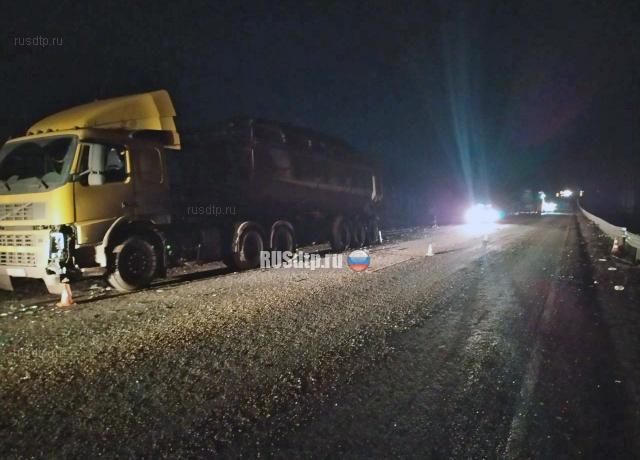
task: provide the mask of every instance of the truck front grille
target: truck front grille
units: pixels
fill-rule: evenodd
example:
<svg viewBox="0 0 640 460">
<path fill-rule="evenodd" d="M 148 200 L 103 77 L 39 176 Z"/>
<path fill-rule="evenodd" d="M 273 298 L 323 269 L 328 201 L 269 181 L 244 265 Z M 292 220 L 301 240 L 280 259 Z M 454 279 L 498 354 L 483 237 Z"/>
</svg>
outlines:
<svg viewBox="0 0 640 460">
<path fill-rule="evenodd" d="M 34 253 L 26 252 L 0 252 L 0 265 L 14 266 L 35 267 L 36 265 L 36 256 Z"/>
<path fill-rule="evenodd" d="M 0 234 L 0 246 L 15 247 L 33 247 L 35 244 L 34 235 L 28 234 Z"/>
<path fill-rule="evenodd" d="M 29 202 L 25 203 L 0 204 L 0 221 L 23 221 L 43 219 L 45 216 L 45 203 L 38 203 Z"/>
</svg>

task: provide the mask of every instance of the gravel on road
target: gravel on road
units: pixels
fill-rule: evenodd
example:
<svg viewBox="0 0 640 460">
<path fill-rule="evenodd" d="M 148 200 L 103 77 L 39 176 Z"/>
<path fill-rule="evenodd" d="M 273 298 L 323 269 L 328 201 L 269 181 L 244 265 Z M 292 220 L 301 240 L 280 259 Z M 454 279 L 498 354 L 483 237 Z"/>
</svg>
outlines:
<svg viewBox="0 0 640 460">
<path fill-rule="evenodd" d="M 481 235 L 468 236 L 458 227 L 445 227 L 372 249 L 370 271 L 355 274 L 347 269 L 309 270 L 272 269 L 205 277 L 176 278 L 135 294 L 117 295 L 99 286 L 85 286 L 80 304 L 65 313 L 51 306 L 51 299 L 32 299 L 9 294 L 0 301 L 0 399 L 4 411 L 0 423 L 1 452 L 14 457 L 125 456 L 298 455 L 321 456 L 347 452 L 357 456 L 395 452 L 369 448 L 369 439 L 393 449 L 401 439 L 424 452 L 468 455 L 517 452 L 528 447 L 558 449 L 562 447 L 543 440 L 548 431 L 530 426 L 530 416 L 518 421 L 517 410 L 529 411 L 526 388 L 532 357 L 548 346 L 542 337 L 560 328 L 553 318 L 546 320 L 550 331 L 531 327 L 547 308 L 549 291 L 562 292 L 566 285 L 582 289 L 590 271 L 572 271 L 588 254 L 570 255 L 587 244 L 574 239 L 573 216 L 542 220 L 530 218 L 500 227 L 484 245 Z M 614 354 L 603 375 L 617 379 L 619 345 L 603 332 L 604 325 L 585 329 L 608 347 L 602 351 L 589 347 L 601 365 L 606 353 Z M 608 400 L 616 410 L 632 391 L 626 377 L 624 386 L 605 387 Z M 397 418 L 406 435 L 385 429 L 394 417 L 386 412 L 411 415 Z M 542 445 L 528 446 L 520 431 L 536 434 Z M 434 245 L 435 257 L 425 257 L 428 243 Z M 624 299 L 636 294 L 626 289 Z M 411 432 L 410 423 L 421 428 Z"/>
</svg>

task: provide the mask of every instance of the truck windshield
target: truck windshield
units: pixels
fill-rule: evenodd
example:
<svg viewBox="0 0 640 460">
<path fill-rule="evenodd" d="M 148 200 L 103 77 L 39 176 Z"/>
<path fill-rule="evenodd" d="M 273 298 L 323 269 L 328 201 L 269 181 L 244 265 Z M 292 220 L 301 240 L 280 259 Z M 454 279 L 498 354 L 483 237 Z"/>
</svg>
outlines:
<svg viewBox="0 0 640 460">
<path fill-rule="evenodd" d="M 45 191 L 60 186 L 67 181 L 77 142 L 77 138 L 73 136 L 56 136 L 38 139 L 7 142 L 0 150 L 0 194 L 29 193 Z"/>
</svg>

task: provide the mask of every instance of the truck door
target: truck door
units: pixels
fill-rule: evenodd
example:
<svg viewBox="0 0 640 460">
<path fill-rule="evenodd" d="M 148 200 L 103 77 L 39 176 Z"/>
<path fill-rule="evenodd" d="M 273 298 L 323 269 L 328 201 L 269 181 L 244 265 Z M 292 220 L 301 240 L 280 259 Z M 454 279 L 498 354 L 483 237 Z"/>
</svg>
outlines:
<svg viewBox="0 0 640 460">
<path fill-rule="evenodd" d="M 168 184 L 162 150 L 151 146 L 141 146 L 143 147 L 134 148 L 132 158 L 134 183 L 136 194 L 136 205 L 135 214 L 140 217 L 149 219 L 157 223 L 167 223 L 169 219 L 169 211 L 170 205 Z"/>
<path fill-rule="evenodd" d="M 117 145 L 85 143 L 81 147 L 80 157 L 77 169 L 77 178 L 74 184 L 74 196 L 77 230 L 78 228 L 78 244 L 95 243 L 101 241 L 106 231 L 117 218 L 134 214 L 135 207 L 135 198 L 131 174 L 131 166 L 129 151 L 125 146 Z"/>
</svg>

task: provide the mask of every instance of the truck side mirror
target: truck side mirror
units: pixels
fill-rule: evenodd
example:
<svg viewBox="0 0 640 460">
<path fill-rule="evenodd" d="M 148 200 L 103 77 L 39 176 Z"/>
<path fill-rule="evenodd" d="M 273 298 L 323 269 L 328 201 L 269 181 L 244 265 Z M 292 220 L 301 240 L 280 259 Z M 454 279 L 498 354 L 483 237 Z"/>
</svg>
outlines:
<svg viewBox="0 0 640 460">
<path fill-rule="evenodd" d="M 104 168 L 106 151 L 106 146 L 98 144 L 92 144 L 90 148 L 88 166 L 89 166 L 88 185 L 93 186 L 103 185 L 106 180 L 104 172 Z"/>
</svg>

